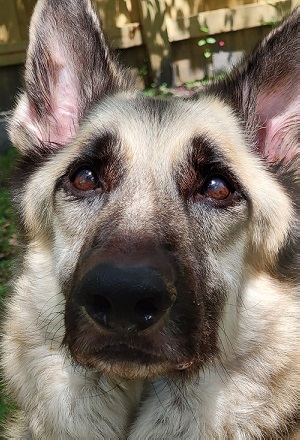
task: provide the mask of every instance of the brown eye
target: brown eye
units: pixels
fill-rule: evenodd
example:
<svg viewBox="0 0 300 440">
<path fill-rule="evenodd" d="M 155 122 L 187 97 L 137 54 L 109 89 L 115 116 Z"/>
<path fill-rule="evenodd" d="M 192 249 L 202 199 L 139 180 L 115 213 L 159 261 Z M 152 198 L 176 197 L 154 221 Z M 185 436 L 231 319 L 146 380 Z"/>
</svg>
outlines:
<svg viewBox="0 0 300 440">
<path fill-rule="evenodd" d="M 98 178 L 95 172 L 89 168 L 85 167 L 83 167 L 75 171 L 70 180 L 75 188 L 81 191 L 90 191 L 96 189 L 98 186 Z"/>
<path fill-rule="evenodd" d="M 223 200 L 229 197 L 232 192 L 229 183 L 223 178 L 219 176 L 215 176 L 211 177 L 206 181 L 203 189 L 203 193 L 204 197 L 208 197 L 217 200 Z"/>
</svg>

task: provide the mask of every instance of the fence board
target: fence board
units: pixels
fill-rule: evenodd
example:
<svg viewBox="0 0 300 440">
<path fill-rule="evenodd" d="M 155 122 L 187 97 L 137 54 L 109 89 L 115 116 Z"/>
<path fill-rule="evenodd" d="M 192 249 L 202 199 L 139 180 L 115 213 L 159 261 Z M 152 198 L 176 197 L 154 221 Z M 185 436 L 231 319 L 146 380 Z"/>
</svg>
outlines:
<svg viewBox="0 0 300 440">
<path fill-rule="evenodd" d="M 140 18 L 138 2 L 140 0 L 91 0 L 93 1 L 101 19 L 104 27 L 106 29 L 114 27 L 121 27 L 125 25 L 130 23 L 139 22 Z"/>
<path fill-rule="evenodd" d="M 112 47 L 119 49 L 125 49 L 140 46 L 144 44 L 141 30 L 141 26 L 139 22 L 133 23 L 123 25 L 122 28 L 112 27 L 114 28 L 108 28 L 105 33 L 109 40 Z"/>
<path fill-rule="evenodd" d="M 9 44 L 19 42 L 21 39 L 16 4 L 14 1 L 0 0 L 0 12 L 1 10 L 0 19 L 0 44 Z"/>
<path fill-rule="evenodd" d="M 163 82 L 172 83 L 173 79 L 173 76 L 171 64 L 171 48 L 167 32 L 167 27 L 165 17 L 165 4 L 164 0 L 139 0 L 139 6 L 142 25 L 142 31 L 143 39 L 146 45 L 149 59 L 152 79 L 158 84 L 165 83 Z"/>
<path fill-rule="evenodd" d="M 114 48 L 127 51 L 125 59 L 130 60 L 133 67 L 137 61 L 134 50 L 139 47 L 138 63 L 148 63 L 147 69 L 150 74 L 149 81 L 164 82 L 172 83 L 173 77 L 172 60 L 175 67 L 175 80 L 181 77 L 179 58 L 184 56 L 184 51 L 189 43 L 191 49 L 187 52 L 193 57 L 200 56 L 196 39 L 205 36 L 234 32 L 244 29 L 253 29 L 275 19 L 279 19 L 294 6 L 299 4 L 299 0 L 276 0 L 270 1 L 246 0 L 99 0 L 93 0 L 102 19 L 105 31 Z M 0 66 L 11 65 L 24 62 L 27 40 L 29 19 L 36 0 L 0 0 Z M 202 34 L 199 25 L 205 25 L 209 30 L 209 34 Z M 199 62 L 191 59 L 191 66 Z M 175 63 L 174 54 L 179 57 Z M 145 67 L 138 64 L 137 68 Z M 216 9 L 221 5 L 223 9 Z M 253 40 L 255 43 L 255 31 Z"/>
<path fill-rule="evenodd" d="M 252 28 L 261 26 L 275 20 L 279 20 L 290 10 L 289 6 L 290 2 L 277 1 L 272 4 L 252 4 L 240 6 L 232 9 L 224 8 L 206 12 L 199 13 L 198 15 L 186 18 L 180 18 L 176 20 L 167 19 L 167 29 L 170 42 L 179 41 L 192 38 L 203 37 L 204 33 L 200 31 L 200 26 L 204 26 L 208 28 L 210 36 L 226 32 L 230 32 L 239 30 Z"/>
<path fill-rule="evenodd" d="M 26 56 L 27 42 L 19 42 L 21 43 L 8 44 L 4 45 L 0 45 L 0 67 L 3 66 L 7 66 L 11 65 L 20 64 L 24 62 Z"/>
<path fill-rule="evenodd" d="M 29 24 L 30 20 L 36 1 L 37 0 L 17 0 L 16 7 L 17 5 L 17 12 L 18 20 L 20 31 L 21 39 L 26 41 L 28 38 Z"/>
</svg>

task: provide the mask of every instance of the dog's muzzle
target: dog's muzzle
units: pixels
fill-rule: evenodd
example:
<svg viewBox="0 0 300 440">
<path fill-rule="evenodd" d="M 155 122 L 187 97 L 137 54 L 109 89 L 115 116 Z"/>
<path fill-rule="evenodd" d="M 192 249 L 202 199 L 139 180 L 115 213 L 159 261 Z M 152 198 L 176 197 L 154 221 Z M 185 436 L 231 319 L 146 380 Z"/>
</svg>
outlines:
<svg viewBox="0 0 300 440">
<path fill-rule="evenodd" d="M 135 332 L 142 332 L 162 323 L 176 299 L 176 288 L 151 266 L 139 265 L 117 264 L 112 262 L 98 264 L 87 272 L 78 283 L 74 292 L 74 300 L 83 307 L 87 313 L 98 326 L 111 332 L 125 334 Z"/>
</svg>

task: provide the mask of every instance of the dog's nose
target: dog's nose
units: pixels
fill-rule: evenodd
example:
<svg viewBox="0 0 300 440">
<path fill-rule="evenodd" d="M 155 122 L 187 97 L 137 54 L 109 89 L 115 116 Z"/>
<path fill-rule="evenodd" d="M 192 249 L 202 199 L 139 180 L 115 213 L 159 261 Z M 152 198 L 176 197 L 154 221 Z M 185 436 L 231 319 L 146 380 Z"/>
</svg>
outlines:
<svg viewBox="0 0 300 440">
<path fill-rule="evenodd" d="M 151 267 L 139 266 L 118 265 L 105 263 L 96 266 L 85 274 L 77 286 L 74 293 L 76 301 L 83 306 L 92 319 L 99 325 L 112 331 L 125 333 L 142 331 L 147 329 L 160 321 L 172 306 L 176 298 L 176 291 L 174 286 L 170 283 L 166 282 L 160 273 Z"/>
</svg>

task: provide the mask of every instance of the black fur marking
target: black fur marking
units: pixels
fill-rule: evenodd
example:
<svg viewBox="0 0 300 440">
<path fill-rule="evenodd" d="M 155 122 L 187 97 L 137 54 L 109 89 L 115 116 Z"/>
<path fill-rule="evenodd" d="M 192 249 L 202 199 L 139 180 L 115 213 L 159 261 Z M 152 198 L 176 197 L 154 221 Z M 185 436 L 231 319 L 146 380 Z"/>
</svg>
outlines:
<svg viewBox="0 0 300 440">
<path fill-rule="evenodd" d="M 201 135 L 194 137 L 191 141 L 191 147 L 187 163 L 181 164 L 177 176 L 177 183 L 179 188 L 179 192 L 188 200 L 194 192 L 202 187 L 206 180 L 211 176 L 219 175 L 224 177 L 229 183 L 233 191 L 239 193 L 240 196 L 248 200 L 249 196 L 247 191 L 241 184 L 230 163 L 225 159 L 212 139 Z"/>
<path fill-rule="evenodd" d="M 291 198 L 295 211 L 295 217 L 293 222 L 287 239 L 279 253 L 275 272 L 274 276 L 285 279 L 299 284 L 300 251 L 299 233 L 300 227 L 300 186 L 299 163 L 299 155 L 295 159 L 285 164 L 281 163 L 270 167 L 270 171 L 275 174 L 275 175 L 284 188 L 286 192 Z"/>
<path fill-rule="evenodd" d="M 120 139 L 116 134 L 107 132 L 102 134 L 100 137 L 92 139 L 83 145 L 80 155 L 68 166 L 64 175 L 58 178 L 55 187 L 56 191 L 63 189 L 68 193 L 72 193 L 75 198 L 89 197 L 90 196 L 96 195 L 96 191 L 89 191 L 85 193 L 75 190 L 73 186 L 70 183 L 70 179 L 75 170 L 83 166 L 92 167 L 98 176 L 99 180 L 104 192 L 108 192 L 114 189 L 120 182 L 125 170 L 124 165 L 124 161 L 120 156 Z"/>
</svg>

